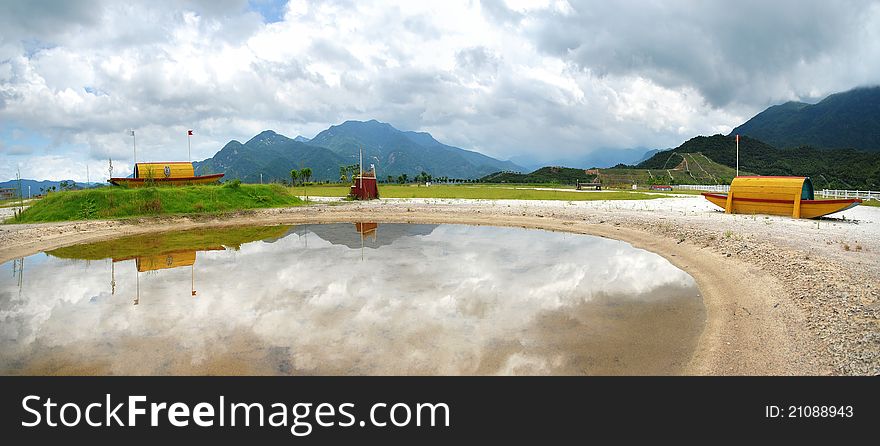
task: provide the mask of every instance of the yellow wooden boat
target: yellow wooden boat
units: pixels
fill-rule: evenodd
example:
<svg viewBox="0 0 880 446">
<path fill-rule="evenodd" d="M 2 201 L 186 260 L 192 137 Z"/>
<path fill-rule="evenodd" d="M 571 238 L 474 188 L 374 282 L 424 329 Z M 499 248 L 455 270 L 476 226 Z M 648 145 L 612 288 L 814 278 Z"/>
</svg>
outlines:
<svg viewBox="0 0 880 446">
<path fill-rule="evenodd" d="M 132 178 L 110 178 L 109 182 L 115 185 L 133 187 L 140 187 L 151 184 L 160 185 L 172 185 L 179 186 L 186 185 L 207 184 L 216 182 L 225 175 L 223 174 L 217 174 L 198 176 L 195 175 L 193 166 L 191 162 L 155 162 L 151 163 L 136 163 Z"/>
<path fill-rule="evenodd" d="M 812 181 L 807 177 L 763 176 L 739 176 L 732 181 L 729 194 L 701 193 L 707 200 L 724 209 L 726 213 L 784 215 L 796 218 L 815 218 L 849 209 L 861 203 L 861 199 L 837 199 L 819 200 L 815 199 Z"/>
</svg>

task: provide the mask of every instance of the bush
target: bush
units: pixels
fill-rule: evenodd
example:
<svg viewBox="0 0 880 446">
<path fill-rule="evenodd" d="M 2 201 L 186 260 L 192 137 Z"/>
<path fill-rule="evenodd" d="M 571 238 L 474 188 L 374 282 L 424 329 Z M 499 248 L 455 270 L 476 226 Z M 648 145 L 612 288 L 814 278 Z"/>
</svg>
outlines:
<svg viewBox="0 0 880 446">
<path fill-rule="evenodd" d="M 158 197 L 151 199 L 145 201 L 143 206 L 144 212 L 149 213 L 160 213 L 162 210 L 162 205 L 161 201 Z"/>
<path fill-rule="evenodd" d="M 231 189 L 236 190 L 240 189 L 241 183 L 240 179 L 234 179 L 232 180 L 227 182 L 222 186 Z"/>
</svg>

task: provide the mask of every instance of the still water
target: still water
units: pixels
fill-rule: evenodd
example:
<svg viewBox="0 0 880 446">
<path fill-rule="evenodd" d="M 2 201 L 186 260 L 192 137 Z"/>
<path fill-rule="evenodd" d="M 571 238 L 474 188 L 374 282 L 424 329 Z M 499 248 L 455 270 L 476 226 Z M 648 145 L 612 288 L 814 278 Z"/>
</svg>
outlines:
<svg viewBox="0 0 880 446">
<path fill-rule="evenodd" d="M 622 242 L 589 236 L 527 229 L 471 226 L 358 223 L 260 227 L 192 231 L 133 237 L 62 248 L 0 265 L 0 374 L 127 374 L 131 375 L 258 374 L 444 375 L 475 374 L 678 374 L 690 357 L 704 325 L 705 311 L 693 279 L 661 257 Z"/>
</svg>

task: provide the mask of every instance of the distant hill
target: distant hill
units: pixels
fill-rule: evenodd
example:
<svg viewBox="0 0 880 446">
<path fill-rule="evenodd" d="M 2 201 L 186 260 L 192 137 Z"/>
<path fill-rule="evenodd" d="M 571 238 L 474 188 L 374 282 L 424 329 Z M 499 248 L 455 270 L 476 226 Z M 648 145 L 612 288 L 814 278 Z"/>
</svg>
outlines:
<svg viewBox="0 0 880 446">
<path fill-rule="evenodd" d="M 509 172 L 496 172 L 481 178 L 479 182 L 490 183 L 531 183 L 554 184 L 575 184 L 576 181 L 585 182 L 591 181 L 596 176 L 587 174 L 584 169 L 556 166 L 546 166 L 529 173 Z"/>
<path fill-rule="evenodd" d="M 880 154 L 846 149 L 819 149 L 808 147 L 799 147 L 787 149 L 777 149 L 759 140 L 748 137 L 742 137 L 740 143 L 740 161 L 741 173 L 750 172 L 761 175 L 783 175 L 810 176 L 816 188 L 851 189 L 880 189 Z M 715 135 L 713 136 L 698 136 L 687 141 L 677 148 L 658 153 L 634 167 L 642 169 L 666 169 L 679 164 L 684 157 L 692 157 L 698 153 L 716 163 L 733 168 L 736 164 L 735 136 Z"/>
<path fill-rule="evenodd" d="M 612 168 L 592 169 L 588 170 L 564 167 L 544 167 L 527 174 L 504 172 L 499 172 L 482 178 L 481 182 L 494 183 L 536 183 L 573 185 L 577 182 L 592 182 L 597 180 L 606 186 L 620 186 L 660 184 L 727 184 L 735 175 L 735 170 L 729 167 L 710 160 L 701 153 L 684 153 L 676 157 L 665 166 L 645 168 L 629 166 L 621 164 Z"/>
<path fill-rule="evenodd" d="M 435 177 L 445 177 L 465 179 L 477 178 L 490 173 L 502 170 L 523 170 L 520 166 L 508 161 L 503 161 L 475 152 L 443 144 L 432 137 L 429 133 L 398 130 L 389 124 L 373 120 L 369 121 L 347 121 L 323 131 L 310 140 L 308 144 L 327 148 L 344 159 L 347 164 L 358 163 L 359 149 L 363 149 L 364 165 L 377 164 L 378 175 L 383 178 L 389 175 L 396 177 L 401 174 L 412 176 L 424 171 Z"/>
<path fill-rule="evenodd" d="M 335 181 L 339 179 L 339 167 L 358 163 L 358 148 L 363 149 L 363 160 L 365 169 L 376 163 L 380 179 L 403 174 L 413 177 L 424 171 L 435 177 L 446 177 L 464 179 L 477 178 L 493 171 L 521 169 L 511 162 L 498 160 L 479 153 L 443 144 L 427 133 L 399 131 L 389 124 L 374 121 L 349 121 L 329 128 L 310 139 L 299 136 L 294 140 L 268 129 L 243 144 L 233 139 L 211 158 L 194 163 L 197 174 L 226 173 L 225 179 L 238 178 L 245 182 L 258 182 L 262 173 L 264 182 L 288 180 L 290 170 L 309 166 L 313 172 L 313 181 Z"/>
<path fill-rule="evenodd" d="M 21 181 L 22 194 L 26 197 L 28 193 L 28 186 L 30 186 L 30 192 L 32 196 L 44 193 L 54 187 L 59 191 L 61 187 L 61 181 L 23 179 Z M 75 182 L 72 180 L 65 180 L 69 183 L 74 183 L 76 188 L 86 188 L 106 185 L 106 183 L 95 183 Z M 10 180 L 8 181 L 0 182 L 0 188 L 9 188 L 18 189 L 18 181 L 14 180 Z"/>
<path fill-rule="evenodd" d="M 628 149 L 600 149 L 578 156 L 573 156 L 549 159 L 542 159 L 534 156 L 524 155 L 513 157 L 510 161 L 524 167 L 526 171 L 533 171 L 545 166 L 568 166 L 574 168 L 608 168 L 620 164 L 635 164 L 644 160 L 657 151 L 657 149 L 651 150 L 644 148 L 632 148 Z"/>
<path fill-rule="evenodd" d="M 225 173 L 225 180 L 236 179 L 252 183 L 259 182 L 262 174 L 262 182 L 290 180 L 290 170 L 305 167 L 312 168 L 313 180 L 339 180 L 339 166 L 349 164 L 347 160 L 325 148 L 304 144 L 267 129 L 243 144 L 234 140 L 228 143 L 212 157 L 206 160 L 193 163 L 197 175 L 216 173 Z"/>
<path fill-rule="evenodd" d="M 846 92 L 831 95 L 815 105 L 798 102 L 790 102 L 768 108 L 732 131 L 731 135 L 745 135 L 765 142 L 773 147 L 790 148 L 805 146 L 834 149 L 855 149 L 880 153 L 880 86 L 854 89 Z"/>
</svg>

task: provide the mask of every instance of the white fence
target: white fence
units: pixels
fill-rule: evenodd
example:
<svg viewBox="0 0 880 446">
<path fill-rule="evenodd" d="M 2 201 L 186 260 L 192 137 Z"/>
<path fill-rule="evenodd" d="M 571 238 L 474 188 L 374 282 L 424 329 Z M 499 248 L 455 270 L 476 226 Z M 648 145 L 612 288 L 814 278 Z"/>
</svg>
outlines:
<svg viewBox="0 0 880 446">
<path fill-rule="evenodd" d="M 728 185 L 673 185 L 673 191 L 677 189 L 684 190 L 697 190 L 711 192 L 729 192 L 730 186 Z"/>
<path fill-rule="evenodd" d="M 880 201 L 880 191 L 850 190 L 836 190 L 822 189 L 824 190 L 814 192 L 815 194 L 824 198 L 858 198 L 864 200 L 876 200 Z"/>
</svg>

